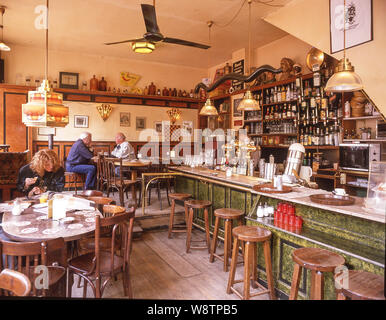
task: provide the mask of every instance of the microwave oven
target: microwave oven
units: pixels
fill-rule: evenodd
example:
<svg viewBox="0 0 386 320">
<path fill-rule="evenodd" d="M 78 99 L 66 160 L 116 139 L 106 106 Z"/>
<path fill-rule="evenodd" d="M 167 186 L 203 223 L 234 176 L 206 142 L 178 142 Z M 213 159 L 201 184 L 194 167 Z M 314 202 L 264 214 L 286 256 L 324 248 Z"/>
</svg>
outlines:
<svg viewBox="0 0 386 320">
<path fill-rule="evenodd" d="M 380 144 L 376 143 L 372 144 L 356 143 L 348 143 L 344 144 L 339 144 L 339 152 L 340 156 L 339 161 L 339 165 L 341 169 L 349 170 L 364 171 L 369 171 L 369 164 L 373 161 L 380 161 L 381 155 Z"/>
</svg>

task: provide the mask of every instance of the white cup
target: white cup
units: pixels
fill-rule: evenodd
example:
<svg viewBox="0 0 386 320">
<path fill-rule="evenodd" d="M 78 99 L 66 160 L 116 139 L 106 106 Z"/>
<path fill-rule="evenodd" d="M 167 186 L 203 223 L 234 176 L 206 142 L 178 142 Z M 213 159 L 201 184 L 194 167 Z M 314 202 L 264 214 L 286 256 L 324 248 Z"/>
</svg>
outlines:
<svg viewBox="0 0 386 320">
<path fill-rule="evenodd" d="M 300 170 L 299 177 L 307 181 L 308 182 L 310 182 L 310 179 L 312 175 L 312 168 L 308 166 L 302 166 Z"/>
<path fill-rule="evenodd" d="M 341 188 L 337 188 L 334 190 L 335 194 L 342 196 L 345 196 L 346 194 L 345 189 Z"/>
</svg>

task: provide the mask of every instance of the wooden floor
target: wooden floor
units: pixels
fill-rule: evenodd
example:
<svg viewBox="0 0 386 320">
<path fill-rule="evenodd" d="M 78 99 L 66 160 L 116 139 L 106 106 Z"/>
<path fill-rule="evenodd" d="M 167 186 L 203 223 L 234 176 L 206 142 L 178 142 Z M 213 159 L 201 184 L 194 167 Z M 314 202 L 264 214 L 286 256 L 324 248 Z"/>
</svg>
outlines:
<svg viewBox="0 0 386 320">
<path fill-rule="evenodd" d="M 183 300 L 236 300 L 240 299 L 234 294 L 227 295 L 226 290 L 229 272 L 223 272 L 223 261 L 217 260 L 213 263 L 209 263 L 209 253 L 205 250 L 192 250 L 188 255 L 185 251 L 185 233 L 174 233 L 172 239 L 168 239 L 166 230 L 144 232 L 139 240 L 134 241 L 131 263 L 131 272 L 132 286 L 135 299 L 159 299 L 168 300 L 172 299 Z M 124 298 L 121 281 L 116 282 L 112 281 L 106 288 L 103 298 Z M 72 297 L 82 297 L 83 288 L 77 288 L 76 280 L 72 292 Z M 196 228 L 193 233 L 194 239 L 204 239 L 204 233 Z M 236 279 L 242 278 L 243 266 L 241 263 L 236 271 Z M 255 300 L 265 300 L 270 298 L 267 294 L 251 298 Z M 87 298 L 93 297 L 91 290 L 88 289 Z M 242 284 L 237 284 L 238 291 L 242 291 Z M 222 242 L 217 251 L 222 253 Z"/>
</svg>

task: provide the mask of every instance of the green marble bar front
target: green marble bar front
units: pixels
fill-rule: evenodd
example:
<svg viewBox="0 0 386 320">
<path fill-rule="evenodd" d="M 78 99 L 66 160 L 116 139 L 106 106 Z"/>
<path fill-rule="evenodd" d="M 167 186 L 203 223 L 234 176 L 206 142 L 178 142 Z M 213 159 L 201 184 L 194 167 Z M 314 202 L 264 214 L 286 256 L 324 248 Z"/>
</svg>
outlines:
<svg viewBox="0 0 386 320">
<path fill-rule="evenodd" d="M 191 193 L 194 199 L 207 200 L 212 201 L 212 207 L 209 212 L 210 229 L 213 233 L 214 225 L 214 219 L 213 210 L 220 208 L 232 208 L 244 210 L 246 225 L 256 225 L 268 229 L 272 232 L 271 244 L 272 256 L 272 264 L 275 288 L 277 289 L 278 296 L 285 299 L 289 296 L 294 264 L 292 258 L 292 252 L 296 249 L 302 247 L 317 247 L 333 251 L 344 256 L 348 269 L 363 270 L 384 275 L 385 253 L 385 223 L 373 221 L 328 210 L 295 203 L 296 214 L 303 218 L 303 228 L 299 234 L 275 226 L 272 218 L 256 219 L 256 208 L 259 203 L 264 203 L 276 207 L 281 200 L 254 192 L 231 182 L 223 183 L 209 177 L 205 179 L 190 175 L 181 175 L 176 177 L 175 192 Z M 307 271 L 302 273 L 299 289 L 298 299 L 310 299 L 311 272 Z M 336 299 L 333 273 L 325 273 L 325 282 L 324 299 Z M 258 259 L 259 279 L 266 286 L 264 254 L 260 245 L 258 251 Z M 194 223 L 201 228 L 205 227 L 202 209 L 195 216 Z M 219 236 L 223 237 L 223 226 L 221 222 Z"/>
</svg>

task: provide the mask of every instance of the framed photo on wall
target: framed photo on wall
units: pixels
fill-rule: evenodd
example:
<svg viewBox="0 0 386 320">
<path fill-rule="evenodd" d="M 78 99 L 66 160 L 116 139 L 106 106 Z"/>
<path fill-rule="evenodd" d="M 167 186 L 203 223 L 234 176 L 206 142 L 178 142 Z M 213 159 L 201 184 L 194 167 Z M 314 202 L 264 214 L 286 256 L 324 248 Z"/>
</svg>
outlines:
<svg viewBox="0 0 386 320">
<path fill-rule="evenodd" d="M 85 115 L 75 115 L 74 118 L 74 127 L 77 128 L 88 128 L 89 124 L 89 120 L 88 122 L 89 117 Z"/>
<path fill-rule="evenodd" d="M 77 89 L 79 88 L 79 73 L 61 72 L 59 74 L 59 86 L 60 88 Z"/>
<path fill-rule="evenodd" d="M 162 121 L 155 121 L 154 124 L 154 128 L 157 134 L 160 135 L 162 134 Z"/>
<path fill-rule="evenodd" d="M 372 11 L 372 0 L 346 0 L 346 6 L 344 9 L 344 0 L 330 0 L 330 33 L 331 53 L 335 53 L 345 49 L 350 48 L 373 40 Z M 344 26 L 345 24 L 346 36 L 346 43 L 344 47 Z"/>
<path fill-rule="evenodd" d="M 126 112 L 120 112 L 120 126 L 126 127 L 130 127 L 130 113 Z"/>
<path fill-rule="evenodd" d="M 136 130 L 142 130 L 146 128 L 146 118 L 144 117 L 136 117 Z"/>
<path fill-rule="evenodd" d="M 243 98 L 243 94 L 235 96 L 234 95 L 232 103 L 233 105 L 233 117 L 242 117 L 242 111 L 237 110 L 237 108 Z"/>
</svg>

